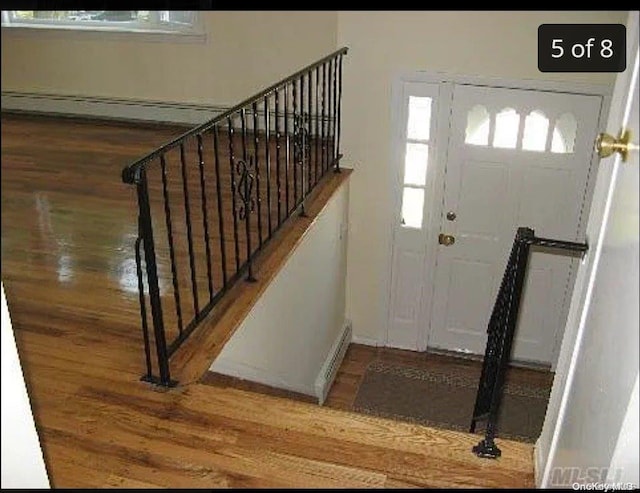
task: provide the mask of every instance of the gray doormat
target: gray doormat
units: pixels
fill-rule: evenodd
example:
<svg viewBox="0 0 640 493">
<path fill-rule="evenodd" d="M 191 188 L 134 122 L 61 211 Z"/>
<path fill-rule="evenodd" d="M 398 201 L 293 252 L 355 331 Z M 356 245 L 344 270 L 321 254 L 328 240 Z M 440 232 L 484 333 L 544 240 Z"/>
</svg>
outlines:
<svg viewBox="0 0 640 493">
<path fill-rule="evenodd" d="M 368 366 L 354 402 L 354 411 L 436 427 L 459 431 L 468 432 L 471 421 L 479 377 L 479 369 L 476 375 L 449 373 L 388 364 L 376 361 Z M 551 388 L 530 387 L 522 384 L 517 385 L 506 383 L 497 425 L 497 437 L 512 439 L 532 443 L 536 441 L 541 431 Z M 479 422 L 477 431 L 481 432 L 485 422 Z"/>
</svg>

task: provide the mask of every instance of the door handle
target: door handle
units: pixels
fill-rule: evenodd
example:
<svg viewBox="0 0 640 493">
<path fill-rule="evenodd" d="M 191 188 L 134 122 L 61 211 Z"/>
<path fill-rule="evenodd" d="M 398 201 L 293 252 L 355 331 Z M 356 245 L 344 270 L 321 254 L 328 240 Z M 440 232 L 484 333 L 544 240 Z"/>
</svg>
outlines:
<svg viewBox="0 0 640 493">
<path fill-rule="evenodd" d="M 627 162 L 629 151 L 637 151 L 639 147 L 638 145 L 630 142 L 631 138 L 631 133 L 629 130 L 621 131 L 620 136 L 616 138 L 606 133 L 600 133 L 596 140 L 595 146 L 600 158 L 605 158 L 610 156 L 617 151 L 621 156 L 623 162 Z"/>
<path fill-rule="evenodd" d="M 440 233 L 438 239 L 439 244 L 441 244 L 446 246 L 450 246 L 454 244 L 455 242 L 455 237 L 451 235 L 447 235 L 442 233 Z"/>
</svg>

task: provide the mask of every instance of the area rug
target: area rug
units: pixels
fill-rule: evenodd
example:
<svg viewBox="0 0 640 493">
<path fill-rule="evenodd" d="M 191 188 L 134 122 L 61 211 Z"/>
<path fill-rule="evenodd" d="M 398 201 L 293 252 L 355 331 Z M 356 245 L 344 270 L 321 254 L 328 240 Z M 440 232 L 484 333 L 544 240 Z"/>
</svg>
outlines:
<svg viewBox="0 0 640 493">
<path fill-rule="evenodd" d="M 479 369 L 477 375 L 421 369 L 375 361 L 368 366 L 358 390 L 354 403 L 354 411 L 377 416 L 417 423 L 429 426 L 468 432 L 474 407 L 479 377 Z M 497 436 L 504 438 L 532 443 L 536 441 L 541 431 L 546 411 L 550 389 L 524 385 L 506 383 L 497 424 Z M 478 422 L 478 431 L 482 431 L 483 422 Z"/>
</svg>

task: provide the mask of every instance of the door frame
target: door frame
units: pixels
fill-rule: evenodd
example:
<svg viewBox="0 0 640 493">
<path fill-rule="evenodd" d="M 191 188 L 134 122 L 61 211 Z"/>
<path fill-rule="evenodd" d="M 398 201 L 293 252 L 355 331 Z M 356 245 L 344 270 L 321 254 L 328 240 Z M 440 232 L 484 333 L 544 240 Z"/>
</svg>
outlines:
<svg viewBox="0 0 640 493">
<path fill-rule="evenodd" d="M 392 198 L 393 210 L 389 226 L 391 240 L 387 248 L 384 283 L 387 293 L 384 310 L 386 323 L 377 339 L 388 347 L 391 322 L 391 301 L 393 294 L 393 260 L 396 241 L 397 221 L 401 209 L 404 144 L 402 130 L 404 125 L 403 88 L 405 83 L 436 83 L 445 88 L 440 97 L 445 99 L 438 102 L 438 119 L 450 113 L 454 85 L 469 85 L 512 89 L 533 90 L 600 96 L 602 101 L 597 124 L 598 130 L 605 127 L 610 106 L 613 87 L 579 82 L 475 76 L 429 71 L 400 71 L 393 75 L 391 83 L 391 146 L 389 170 L 389 181 L 392 185 Z M 425 237 L 427 245 L 423 268 L 425 275 L 419 309 L 419 318 L 428 322 L 419 335 L 417 351 L 427 350 L 431 329 L 430 325 L 436 261 L 436 245 L 442 213 L 443 189 L 446 172 L 447 152 L 449 141 L 449 121 L 439 120 L 437 124 L 437 135 L 435 154 L 427 170 L 427 182 L 432 193 L 425 200 L 425 206 L 431 213 L 425 217 Z M 594 170 L 598 160 L 596 154 L 592 153 L 588 174 L 586 191 L 583 197 L 576 235 L 584 232 L 586 220 L 595 182 Z M 552 365 L 554 371 L 564 331 L 558 330 L 555 336 Z M 567 315 L 571 294 L 567 288 L 563 301 L 562 314 Z M 575 276 L 575 268 L 570 275 Z"/>
</svg>

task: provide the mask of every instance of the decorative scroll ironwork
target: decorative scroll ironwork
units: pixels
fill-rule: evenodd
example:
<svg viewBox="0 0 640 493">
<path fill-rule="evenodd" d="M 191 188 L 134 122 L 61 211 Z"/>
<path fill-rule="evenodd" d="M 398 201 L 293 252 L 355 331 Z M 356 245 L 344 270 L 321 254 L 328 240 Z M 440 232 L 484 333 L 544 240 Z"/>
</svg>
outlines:
<svg viewBox="0 0 640 493">
<path fill-rule="evenodd" d="M 515 333 L 529 255 L 530 246 L 548 247 L 561 250 L 585 253 L 589 247 L 585 244 L 561 241 L 535 237 L 534 229 L 521 227 L 517 231 L 498 294 L 492 312 L 487 330 L 488 334 L 485 353 L 470 429 L 471 434 L 475 432 L 478 420 L 486 420 L 485 437 L 472 450 L 477 456 L 485 458 L 498 458 L 502 453 L 495 443 L 496 425 L 504 384 L 506 372 L 510 358 L 513 339 Z"/>
<path fill-rule="evenodd" d="M 255 157 L 250 155 L 247 159 L 238 160 L 236 164 L 236 173 L 240 175 L 237 188 L 237 193 L 240 200 L 237 211 L 238 219 L 245 222 L 245 229 L 246 253 L 247 259 L 246 263 L 247 269 L 247 276 L 246 280 L 250 282 L 257 281 L 253 274 L 253 264 L 250 219 L 250 215 L 255 211 L 256 205 L 256 200 L 253 195 L 253 188 L 256 170 L 255 165 Z"/>
<path fill-rule="evenodd" d="M 307 127 L 310 121 L 309 115 L 305 113 L 294 116 L 294 162 L 301 167 L 304 165 L 310 154 L 310 147 L 309 130 Z"/>
<path fill-rule="evenodd" d="M 294 145 L 294 164 L 299 166 L 301 176 L 300 185 L 302 189 L 301 198 L 301 215 L 306 217 L 305 204 L 304 200 L 309 190 L 305 191 L 305 185 L 307 181 L 304 174 L 310 172 L 309 166 L 309 159 L 311 152 L 311 147 L 309 133 L 310 118 L 308 114 L 303 113 L 294 117 L 294 133 L 293 137 Z"/>
<path fill-rule="evenodd" d="M 253 156 L 249 156 L 248 160 L 238 160 L 236 163 L 236 173 L 240 176 L 238 183 L 236 192 L 240 201 L 237 207 L 237 215 L 239 220 L 247 220 L 247 214 L 250 214 L 255 211 L 256 202 L 252 192 L 255 179 L 255 166 Z"/>
</svg>

